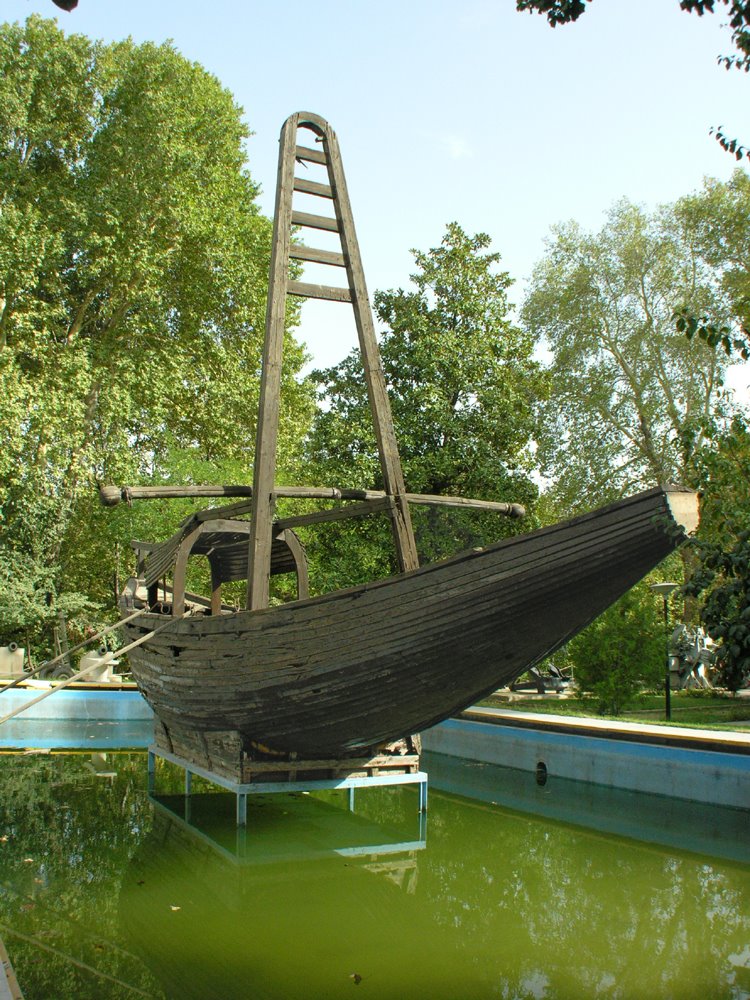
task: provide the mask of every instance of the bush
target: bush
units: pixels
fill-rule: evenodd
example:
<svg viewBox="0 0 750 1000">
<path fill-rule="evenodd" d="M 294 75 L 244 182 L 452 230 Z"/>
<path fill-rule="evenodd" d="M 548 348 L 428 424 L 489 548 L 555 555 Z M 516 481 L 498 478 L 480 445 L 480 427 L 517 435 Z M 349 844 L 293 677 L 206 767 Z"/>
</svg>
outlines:
<svg viewBox="0 0 750 1000">
<path fill-rule="evenodd" d="M 576 681 L 581 691 L 592 694 L 596 700 L 599 715 L 620 715 L 627 704 L 645 687 L 658 688 L 664 675 L 666 652 L 666 637 L 653 597 L 643 584 L 631 590 L 570 642 L 569 649 L 574 668 Z"/>
</svg>

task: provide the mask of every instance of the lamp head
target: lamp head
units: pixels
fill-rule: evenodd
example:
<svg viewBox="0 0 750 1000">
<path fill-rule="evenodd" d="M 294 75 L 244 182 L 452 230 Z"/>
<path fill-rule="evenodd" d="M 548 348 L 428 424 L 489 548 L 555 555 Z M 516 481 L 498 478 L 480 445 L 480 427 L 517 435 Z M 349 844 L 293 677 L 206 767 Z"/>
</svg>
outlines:
<svg viewBox="0 0 750 1000">
<path fill-rule="evenodd" d="M 659 582 L 649 585 L 651 591 L 660 596 L 666 597 L 680 585 L 674 582 L 668 582 Z"/>
</svg>

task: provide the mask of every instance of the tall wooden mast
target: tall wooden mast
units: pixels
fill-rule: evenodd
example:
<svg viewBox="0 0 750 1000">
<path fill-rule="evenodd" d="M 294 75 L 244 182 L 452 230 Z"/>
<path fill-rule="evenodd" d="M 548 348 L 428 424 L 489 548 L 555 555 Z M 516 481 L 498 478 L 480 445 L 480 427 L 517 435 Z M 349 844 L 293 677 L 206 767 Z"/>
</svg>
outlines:
<svg viewBox="0 0 750 1000">
<path fill-rule="evenodd" d="M 268 605 L 281 373 L 287 294 L 352 303 L 382 472 L 400 571 L 417 569 L 418 559 L 392 417 L 336 133 L 322 117 L 301 111 L 287 118 L 281 133 L 259 414 L 257 429 L 248 574 L 248 608 L 257 609 Z M 313 284 L 289 279 L 289 259 L 346 269 L 347 287 Z M 341 244 L 340 253 L 291 242 L 291 226 L 337 233 Z M 315 196 L 332 203 L 334 216 L 293 211 L 293 192 Z M 325 165 L 328 176 L 328 185 L 294 176 L 296 162 Z M 315 134 L 317 149 L 298 144 L 298 129 L 306 129 Z"/>
</svg>

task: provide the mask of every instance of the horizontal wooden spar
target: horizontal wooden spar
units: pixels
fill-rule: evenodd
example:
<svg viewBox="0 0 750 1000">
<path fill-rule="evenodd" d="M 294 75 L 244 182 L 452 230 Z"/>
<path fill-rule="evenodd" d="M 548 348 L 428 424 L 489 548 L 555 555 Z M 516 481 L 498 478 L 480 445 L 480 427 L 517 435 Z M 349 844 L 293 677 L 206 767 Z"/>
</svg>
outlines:
<svg viewBox="0 0 750 1000">
<path fill-rule="evenodd" d="M 252 496 L 252 487 L 237 485 L 201 485 L 179 486 L 164 485 L 150 486 L 120 486 L 108 485 L 100 487 L 100 501 L 105 506 L 116 506 L 122 500 L 127 502 L 137 499 L 160 499 L 183 498 Z"/>
<path fill-rule="evenodd" d="M 330 199 L 333 199 L 334 195 L 332 188 L 328 185 L 308 180 L 304 178 L 294 177 L 294 190 L 301 193 L 309 194 Z"/>
<path fill-rule="evenodd" d="M 449 496 L 428 495 L 408 493 L 404 495 L 408 502 L 422 505 L 435 506 L 461 507 L 498 513 L 515 518 L 525 516 L 526 510 L 522 504 L 478 500 Z"/>
<path fill-rule="evenodd" d="M 296 281 L 289 281 L 287 287 L 288 294 L 309 298 L 324 300 L 344 302 L 351 302 L 351 291 L 346 287 L 329 286 Z"/>
<path fill-rule="evenodd" d="M 356 517 L 365 516 L 390 509 L 394 501 L 389 497 L 383 497 L 344 507 L 338 507 L 280 519 L 274 522 L 274 530 L 280 530 Z"/>
<path fill-rule="evenodd" d="M 310 247 L 303 244 L 293 243 L 290 246 L 289 256 L 294 259 L 317 263 L 327 264 L 332 266 L 345 267 L 347 262 L 345 256 L 341 253 Z"/>
<path fill-rule="evenodd" d="M 122 500 L 217 497 L 252 497 L 252 486 L 227 486 L 205 485 L 175 486 L 104 486 L 100 488 L 100 500 L 106 506 L 115 506 Z M 385 491 L 331 487 L 277 486 L 273 489 L 275 498 L 373 501 L 386 498 Z M 497 513 L 516 518 L 524 516 L 526 511 L 522 504 L 479 500 L 460 497 L 407 493 L 403 496 L 410 503 L 432 506 L 442 506 L 481 510 Z M 234 508 L 223 508 L 226 516 L 231 516 L 230 510 L 240 514 L 239 506 L 234 504 Z M 345 518 L 353 515 L 344 513 Z"/>
<path fill-rule="evenodd" d="M 198 485 L 192 484 L 187 486 L 162 485 L 154 486 L 101 486 L 100 491 L 100 502 L 106 506 L 115 506 L 122 500 L 218 497 L 252 497 L 252 485 Z M 355 490 L 342 490 L 330 487 L 277 486 L 273 489 L 275 497 L 315 499 L 369 499 L 371 491 Z M 382 496 L 385 494 L 376 492 L 371 496 Z"/>
<path fill-rule="evenodd" d="M 322 164 L 327 164 L 327 158 L 325 152 L 296 144 L 295 153 L 295 159 L 303 161 L 307 161 Z"/>
<path fill-rule="evenodd" d="M 388 510 L 394 504 L 394 499 L 379 491 L 366 491 L 375 495 L 366 500 L 355 505 L 313 512 L 306 514 L 280 519 L 274 523 L 277 529 L 301 527 L 319 523 L 368 515 Z M 477 501 L 454 497 L 444 497 L 416 494 L 404 494 L 405 498 L 408 502 L 434 506 L 462 507 L 468 509 L 484 510 L 516 518 L 526 514 L 523 505 L 484 501 Z M 340 491 L 345 495 L 349 491 Z M 342 499 L 348 498 L 344 495 Z"/>
<path fill-rule="evenodd" d="M 338 220 L 327 216 L 321 216 L 316 214 L 297 211 L 292 211 L 292 224 L 310 228 L 333 232 L 339 232 Z"/>
</svg>

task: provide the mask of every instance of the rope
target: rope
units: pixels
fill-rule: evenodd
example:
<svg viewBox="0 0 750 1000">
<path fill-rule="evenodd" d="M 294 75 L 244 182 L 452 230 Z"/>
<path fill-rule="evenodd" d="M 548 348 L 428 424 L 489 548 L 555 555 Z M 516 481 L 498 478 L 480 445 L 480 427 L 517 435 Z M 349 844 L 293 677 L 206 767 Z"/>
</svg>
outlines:
<svg viewBox="0 0 750 1000">
<path fill-rule="evenodd" d="M 79 671 L 71 677 L 59 682 L 56 686 L 18 707 L 6 715 L 0 718 L 0 725 L 20 714 L 60 690 L 64 688 L 92 670 L 110 661 L 116 656 L 122 655 L 139 646 L 172 625 L 177 621 L 187 616 L 189 612 L 182 615 L 172 617 L 164 624 L 140 637 L 124 647 L 120 648 L 116 653 L 112 652 L 108 653 L 99 661 Z"/>
</svg>

